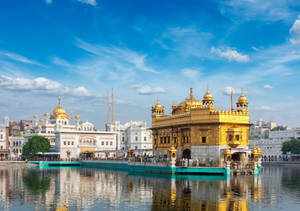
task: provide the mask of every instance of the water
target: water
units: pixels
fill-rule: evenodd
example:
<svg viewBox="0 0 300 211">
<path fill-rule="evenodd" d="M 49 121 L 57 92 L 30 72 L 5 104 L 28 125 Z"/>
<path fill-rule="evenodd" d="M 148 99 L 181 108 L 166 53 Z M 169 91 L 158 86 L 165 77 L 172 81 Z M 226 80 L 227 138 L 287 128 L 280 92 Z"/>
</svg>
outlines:
<svg viewBox="0 0 300 211">
<path fill-rule="evenodd" d="M 119 210 L 123 211 L 130 210 L 206 210 L 216 210 L 220 211 L 227 210 L 300 210 L 300 168 L 282 167 L 265 167 L 260 176 L 244 176 L 227 178 L 222 176 L 176 176 L 143 174 L 145 175 L 130 175 L 126 172 L 120 172 L 89 168 L 45 168 L 12 166 L 10 167 L 0 167 L 0 210 L 24 211 L 29 210 L 55 210 L 59 211 L 70 210 Z"/>
</svg>

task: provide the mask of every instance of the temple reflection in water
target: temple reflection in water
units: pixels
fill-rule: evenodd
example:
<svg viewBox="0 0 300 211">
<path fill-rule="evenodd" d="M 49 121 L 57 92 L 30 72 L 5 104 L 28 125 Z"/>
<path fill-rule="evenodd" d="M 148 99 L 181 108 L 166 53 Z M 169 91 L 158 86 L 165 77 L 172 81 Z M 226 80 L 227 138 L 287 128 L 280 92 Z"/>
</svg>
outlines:
<svg viewBox="0 0 300 211">
<path fill-rule="evenodd" d="M 103 210 L 129 210 L 133 209 L 140 210 L 216 210 L 220 211 L 227 210 L 248 210 L 248 200 L 259 201 L 262 193 L 262 188 L 260 176 L 250 176 L 234 177 L 226 180 L 226 177 L 220 176 L 184 176 L 154 175 L 131 175 L 121 172 L 114 172 L 94 169 L 76 168 L 48 168 L 44 169 L 30 168 L 8 168 L 0 167 L 0 208 L 6 208 L 6 210 L 17 210 L 15 201 L 37 210 L 86 210 L 96 207 Z"/>
</svg>

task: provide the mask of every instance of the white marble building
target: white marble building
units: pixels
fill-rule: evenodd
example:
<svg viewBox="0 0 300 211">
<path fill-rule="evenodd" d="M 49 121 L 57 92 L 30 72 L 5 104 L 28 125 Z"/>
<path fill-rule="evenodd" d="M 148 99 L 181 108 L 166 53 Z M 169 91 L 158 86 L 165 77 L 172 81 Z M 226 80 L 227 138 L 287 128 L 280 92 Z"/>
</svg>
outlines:
<svg viewBox="0 0 300 211">
<path fill-rule="evenodd" d="M 8 138 L 8 128 L 9 124 L 7 120 L 9 118 L 5 117 L 3 121 L 3 124 L 0 124 L 0 159 L 8 158 L 9 154 L 9 140 L 7 140 Z"/>
<path fill-rule="evenodd" d="M 152 149 L 152 132 L 151 130 L 147 128 L 146 122 L 142 121 L 132 121 L 128 122 L 123 125 L 119 121 L 115 121 L 114 124 L 109 125 L 109 131 L 112 131 L 117 133 L 117 149 L 120 150 L 127 150 L 130 148 L 134 150 L 139 150 Z"/>
<path fill-rule="evenodd" d="M 9 137 L 10 149 L 10 157 L 13 158 L 19 158 L 21 157 L 24 144 L 26 144 L 27 140 L 28 139 L 26 139 L 22 136 L 11 136 Z"/>
<path fill-rule="evenodd" d="M 89 122 L 81 122 L 79 114 L 75 116 L 75 124 L 71 123 L 69 116 L 66 111 L 62 106 L 59 97 L 58 105 L 53 111 L 50 115 L 47 111 L 44 115 L 44 119 L 42 118 L 38 119 L 38 115 L 34 114 L 33 129 L 25 129 L 24 136 L 27 140 L 32 137 L 36 135 L 46 137 L 50 142 L 51 147 L 53 151 L 57 152 L 61 159 L 75 159 L 80 157 L 80 153 L 87 151 L 99 151 L 116 150 L 116 133 L 112 131 L 109 132 L 105 131 L 97 131 L 93 124 Z M 97 153 L 96 156 L 101 156 L 105 155 L 104 151 L 103 153 Z"/>
<path fill-rule="evenodd" d="M 263 157 L 267 160 L 277 161 L 282 159 L 283 155 L 281 150 L 282 146 L 282 144 L 286 141 L 288 141 L 294 138 L 296 139 L 300 139 L 300 128 L 296 128 L 292 129 L 289 128 L 285 130 L 276 130 L 272 131 L 272 129 L 269 133 L 269 138 L 265 139 L 261 139 L 249 140 L 249 147 L 251 148 L 260 147 L 263 153 Z"/>
</svg>

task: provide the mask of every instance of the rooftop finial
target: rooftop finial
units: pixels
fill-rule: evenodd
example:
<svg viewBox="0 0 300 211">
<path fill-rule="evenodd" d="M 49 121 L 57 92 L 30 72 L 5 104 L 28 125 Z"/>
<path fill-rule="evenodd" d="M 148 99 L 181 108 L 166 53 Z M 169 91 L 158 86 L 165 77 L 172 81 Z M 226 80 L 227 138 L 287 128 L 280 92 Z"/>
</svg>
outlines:
<svg viewBox="0 0 300 211">
<path fill-rule="evenodd" d="M 190 98 L 192 99 L 194 97 L 193 94 L 193 88 L 190 88 Z"/>
<path fill-rule="evenodd" d="M 58 106 L 61 106 L 61 97 L 59 95 L 58 100 Z"/>
</svg>

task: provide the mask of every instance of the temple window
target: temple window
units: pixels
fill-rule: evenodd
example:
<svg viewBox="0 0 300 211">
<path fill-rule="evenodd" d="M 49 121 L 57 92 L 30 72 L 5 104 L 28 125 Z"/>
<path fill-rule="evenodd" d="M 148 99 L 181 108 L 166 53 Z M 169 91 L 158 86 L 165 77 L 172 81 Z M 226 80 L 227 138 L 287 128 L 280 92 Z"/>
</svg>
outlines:
<svg viewBox="0 0 300 211">
<path fill-rule="evenodd" d="M 206 137 L 204 135 L 202 138 L 202 143 L 206 143 Z"/>
<path fill-rule="evenodd" d="M 177 140 L 176 139 L 178 138 L 174 137 L 174 143 L 175 145 Z"/>
<path fill-rule="evenodd" d="M 168 144 L 170 144 L 170 136 L 168 136 Z"/>
<path fill-rule="evenodd" d="M 156 144 L 156 138 L 154 138 L 154 144 Z"/>
<path fill-rule="evenodd" d="M 66 141 L 64 141 L 64 145 L 66 145 Z"/>
<path fill-rule="evenodd" d="M 238 142 L 239 139 L 239 135 L 236 135 L 235 138 Z"/>
<path fill-rule="evenodd" d="M 228 137 L 229 141 L 232 141 L 233 140 L 233 136 L 230 134 Z"/>
</svg>

